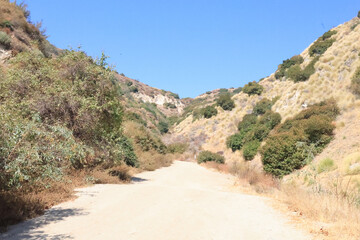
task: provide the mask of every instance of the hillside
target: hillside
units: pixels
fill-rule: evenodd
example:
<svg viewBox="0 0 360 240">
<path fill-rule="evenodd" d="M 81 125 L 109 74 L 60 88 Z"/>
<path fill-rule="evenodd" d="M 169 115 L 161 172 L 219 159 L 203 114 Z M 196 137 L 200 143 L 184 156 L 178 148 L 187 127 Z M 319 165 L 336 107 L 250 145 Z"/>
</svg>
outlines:
<svg viewBox="0 0 360 240">
<path fill-rule="evenodd" d="M 207 150 L 224 156 L 228 167 L 240 166 L 262 172 L 264 167 L 266 172 L 282 176 L 286 173 L 282 183 L 298 184 L 313 193 L 322 195 L 318 201 L 327 201 L 325 195 L 331 198 L 345 198 L 347 202 L 358 205 L 360 201 L 359 193 L 360 189 L 360 104 L 359 93 L 360 45 L 360 18 L 357 17 L 328 31 L 300 54 L 284 61 L 278 68 L 276 72 L 258 82 L 250 83 L 244 87 L 240 93 L 229 94 L 235 104 L 235 108 L 225 110 L 215 102 L 219 95 L 212 93 L 203 94 L 195 99 L 188 108 L 192 108 L 180 123 L 173 128 L 171 137 L 173 141 L 189 141 L 194 158 L 198 156 L 201 151 Z M 306 130 L 307 122 L 307 116 L 302 120 L 301 115 L 316 113 L 318 106 L 329 104 L 321 101 L 331 101 L 335 102 L 339 110 L 334 109 L 333 115 L 329 118 L 320 114 L 312 127 L 312 131 L 319 131 L 315 134 L 324 134 L 328 132 L 328 136 L 323 135 L 316 141 L 312 142 L 307 139 L 310 126 Z M 257 115 L 258 130 L 266 131 L 264 137 L 246 142 L 247 135 L 241 135 L 243 130 L 240 124 L 244 125 L 246 121 L 250 121 L 248 117 Z M 283 132 L 289 131 L 287 125 L 291 127 L 296 121 L 300 121 L 292 136 L 298 137 L 296 145 L 288 145 L 285 150 L 284 145 L 277 148 L 268 144 L 274 144 L 281 139 L 286 144 Z M 261 123 L 265 110 L 277 113 L 281 115 L 281 123 L 267 130 L 261 129 Z M 294 148 L 302 161 L 295 166 L 290 159 L 278 154 L 290 154 L 288 148 Z M 218 113 L 207 117 L 198 116 L 198 112 L 204 111 L 204 106 L 213 106 Z M 314 211 L 310 215 L 318 221 L 327 219 L 323 212 L 318 212 L 323 217 L 315 216 Z M 323 211 L 328 211 L 335 215 L 340 213 L 330 211 L 328 205 L 323 202 L 321 207 Z M 279 158 L 272 160 L 277 162 L 268 162 L 269 153 Z M 322 120 L 328 123 L 321 129 Z M 296 209 L 303 209 L 292 202 Z M 261 113 L 256 113 L 263 108 L 267 108 Z M 293 201 L 303 201 L 294 197 Z M 317 208 L 308 206 L 307 210 Z M 352 221 L 359 221 L 357 216 Z M 294 174 L 286 175 L 294 170 Z M 228 147 L 233 145 L 233 150 Z M 347 227 L 342 226 L 343 230 Z"/>
</svg>

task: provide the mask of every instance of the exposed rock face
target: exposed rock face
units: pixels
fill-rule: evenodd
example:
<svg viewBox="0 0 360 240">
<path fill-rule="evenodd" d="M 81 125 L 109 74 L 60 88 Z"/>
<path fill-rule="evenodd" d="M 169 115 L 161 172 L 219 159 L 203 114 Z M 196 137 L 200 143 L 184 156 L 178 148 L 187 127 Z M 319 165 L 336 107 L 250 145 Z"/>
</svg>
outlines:
<svg viewBox="0 0 360 240">
<path fill-rule="evenodd" d="M 133 93 L 133 96 L 136 98 L 140 99 L 145 102 L 155 103 L 156 104 L 160 106 L 162 106 L 167 103 L 173 104 L 175 105 L 178 112 L 180 114 L 182 113 L 185 106 L 186 105 L 182 103 L 181 100 L 175 99 L 175 98 L 160 94 L 155 95 L 151 96 L 143 93 Z"/>
</svg>

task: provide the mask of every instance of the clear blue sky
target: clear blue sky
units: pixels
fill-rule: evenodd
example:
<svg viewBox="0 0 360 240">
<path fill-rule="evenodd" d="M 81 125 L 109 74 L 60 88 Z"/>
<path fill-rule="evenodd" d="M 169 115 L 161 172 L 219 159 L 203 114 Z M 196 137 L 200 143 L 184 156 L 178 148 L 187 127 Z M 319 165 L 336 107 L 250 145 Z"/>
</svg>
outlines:
<svg viewBox="0 0 360 240">
<path fill-rule="evenodd" d="M 347 21 L 356 16 L 360 6 L 360 0 L 291 0 L 252 0 L 245 1 L 237 0 L 96 0 L 50 0 L 27 0 L 26 2 L 31 13 L 31 21 L 36 22 L 42 20 L 50 41 L 58 47 L 63 48 L 82 46 L 83 50 L 92 56 L 100 56 L 102 51 L 110 57 L 109 62 L 115 65 L 117 70 L 127 76 L 141 81 L 151 86 L 179 93 L 180 97 L 194 97 L 209 90 L 220 88 L 238 87 L 271 74 L 283 60 L 301 52 L 318 37 L 331 28 Z"/>
</svg>

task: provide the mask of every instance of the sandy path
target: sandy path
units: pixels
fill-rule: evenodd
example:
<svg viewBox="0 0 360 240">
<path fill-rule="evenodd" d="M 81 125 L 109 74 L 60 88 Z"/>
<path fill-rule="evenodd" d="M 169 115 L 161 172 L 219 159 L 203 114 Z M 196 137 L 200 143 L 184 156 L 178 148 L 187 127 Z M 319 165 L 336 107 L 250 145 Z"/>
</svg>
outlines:
<svg viewBox="0 0 360 240">
<path fill-rule="evenodd" d="M 61 204 L 49 210 L 44 216 L 13 226 L 6 234 L 0 235 L 0 239 L 14 240 L 21 239 L 66 239 L 95 240 L 116 239 L 131 240 L 136 239 L 143 240 L 150 239 L 163 240 L 179 239 L 200 240 L 216 239 L 273 240 L 299 240 L 311 238 L 288 224 L 288 220 L 269 206 L 264 198 L 231 192 L 230 189 L 234 182 L 232 176 L 214 172 L 192 163 L 177 161 L 170 167 L 151 172 L 145 172 L 137 175 L 133 184 L 121 185 L 98 185 L 78 190 L 79 199 Z"/>
</svg>

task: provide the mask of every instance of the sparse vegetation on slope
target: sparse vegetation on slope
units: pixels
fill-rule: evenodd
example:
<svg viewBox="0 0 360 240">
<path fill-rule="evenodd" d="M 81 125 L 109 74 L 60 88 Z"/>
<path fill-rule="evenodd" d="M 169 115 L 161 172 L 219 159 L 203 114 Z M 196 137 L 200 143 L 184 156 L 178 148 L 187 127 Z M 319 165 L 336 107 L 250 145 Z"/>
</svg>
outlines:
<svg viewBox="0 0 360 240">
<path fill-rule="evenodd" d="M 213 153 L 209 151 L 202 151 L 197 158 L 197 162 L 200 163 L 209 162 L 224 163 L 225 160 L 224 157 L 216 153 Z"/>
<path fill-rule="evenodd" d="M 312 56 L 317 55 L 321 55 L 334 43 L 335 39 L 332 38 L 330 38 L 338 32 L 334 30 L 330 30 L 322 35 L 322 36 L 313 43 L 309 49 L 309 55 Z"/>
<path fill-rule="evenodd" d="M 352 77 L 351 82 L 351 86 L 350 86 L 353 93 L 354 93 L 358 96 L 360 96 L 360 67 L 358 67 L 356 71 Z"/>
</svg>

